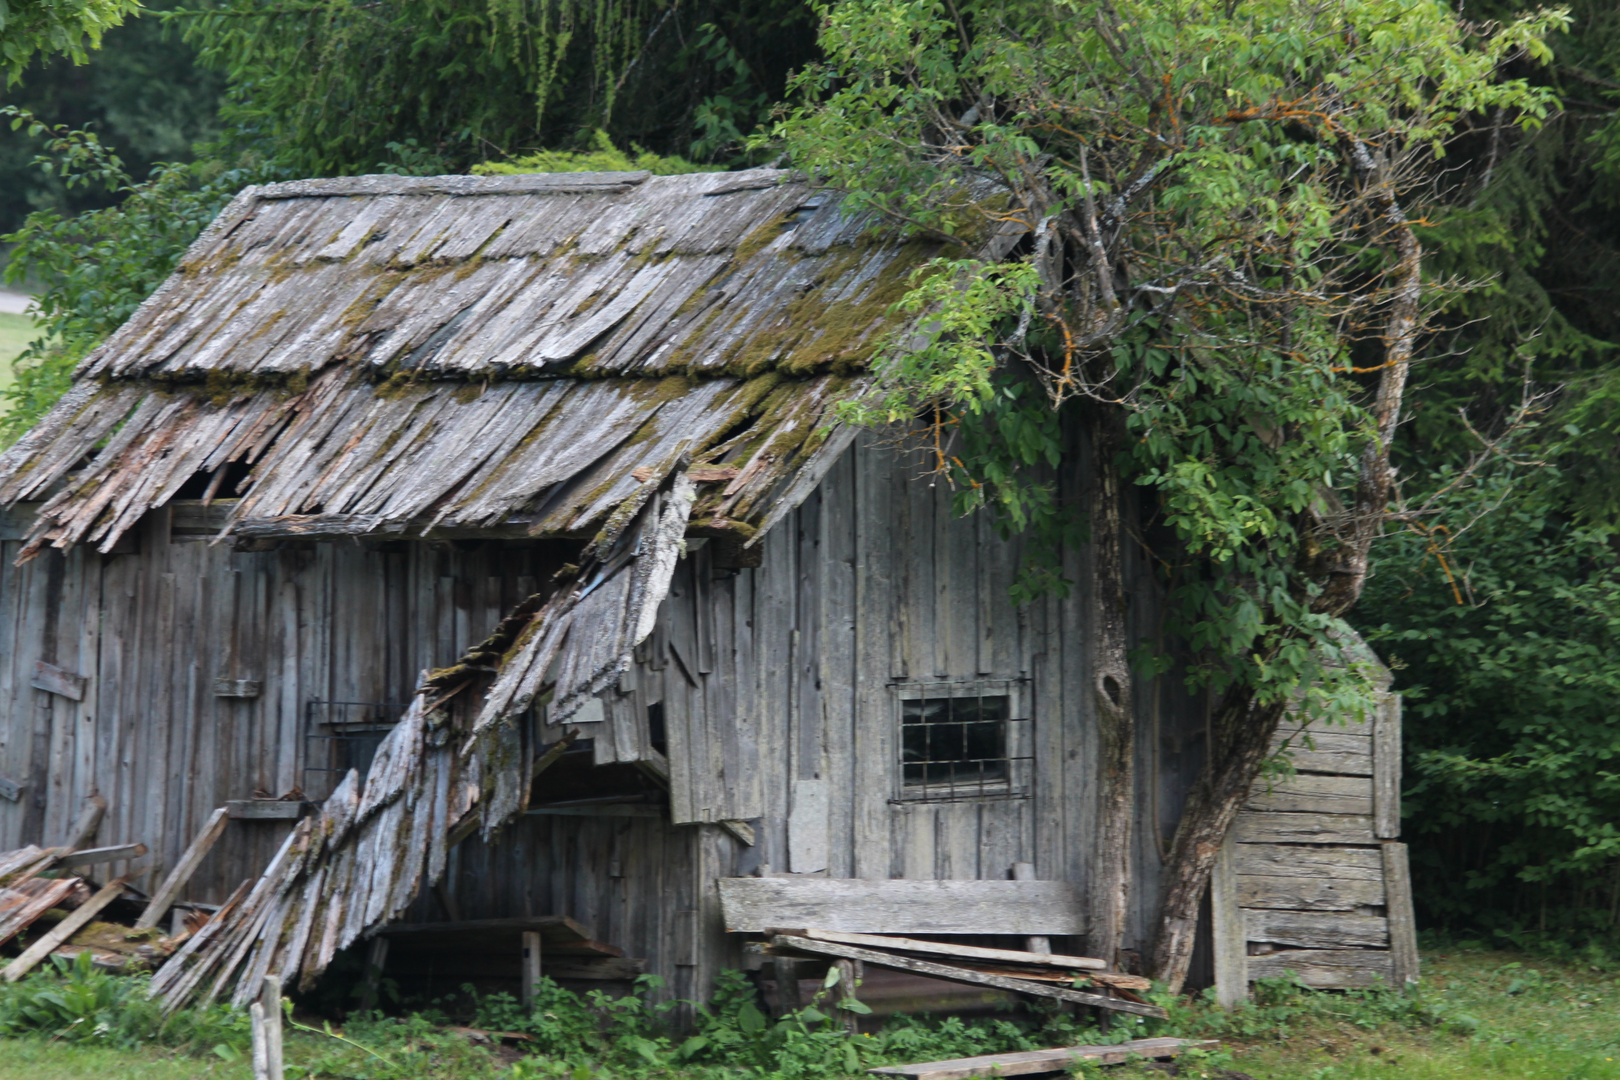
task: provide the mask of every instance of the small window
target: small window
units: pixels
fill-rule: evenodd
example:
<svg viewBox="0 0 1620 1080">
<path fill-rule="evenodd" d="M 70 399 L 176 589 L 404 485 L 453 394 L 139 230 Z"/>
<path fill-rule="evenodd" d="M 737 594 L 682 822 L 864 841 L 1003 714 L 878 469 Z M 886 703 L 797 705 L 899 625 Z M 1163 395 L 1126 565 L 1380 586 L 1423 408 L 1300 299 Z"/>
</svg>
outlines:
<svg viewBox="0 0 1620 1080">
<path fill-rule="evenodd" d="M 1030 787 L 1029 720 L 1020 711 L 1019 686 L 1005 682 L 903 684 L 896 687 L 899 724 L 899 801 L 947 801 L 1028 796 Z"/>
</svg>

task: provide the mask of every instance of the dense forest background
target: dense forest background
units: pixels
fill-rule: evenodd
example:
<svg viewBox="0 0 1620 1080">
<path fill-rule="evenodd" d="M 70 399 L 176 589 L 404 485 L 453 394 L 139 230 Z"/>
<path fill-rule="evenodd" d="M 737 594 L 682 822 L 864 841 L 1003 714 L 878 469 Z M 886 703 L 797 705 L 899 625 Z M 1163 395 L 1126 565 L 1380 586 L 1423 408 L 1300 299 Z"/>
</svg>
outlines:
<svg viewBox="0 0 1620 1080">
<path fill-rule="evenodd" d="M 1607 0 L 1578 0 L 1569 33 L 1554 35 L 1550 62 L 1521 59 L 1510 75 L 1553 90 L 1560 107 L 1529 130 L 1498 113 L 1477 118 L 1472 135 L 1452 148 L 1436 207 L 1420 228 L 1429 276 L 1467 281 L 1425 340 L 1396 453 L 1404 503 L 1435 505 L 1440 512 L 1398 521 L 1374 550 L 1374 574 L 1352 620 L 1393 665 L 1406 701 L 1406 823 L 1423 926 L 1559 948 L 1620 947 L 1620 355 L 1620 10 Z M 387 171 L 426 174 L 594 162 L 605 167 L 730 168 L 776 160 L 770 140 L 747 141 L 788 93 L 790 74 L 817 59 L 818 9 L 796 0 L 488 0 L 311 0 L 299 3 L 162 1 L 108 32 L 87 63 L 37 57 L 0 96 L 19 124 L 0 133 L 0 228 L 27 256 L 11 268 L 40 288 L 45 339 L 21 365 L 7 422 L 12 439 L 59 393 L 74 360 L 113 328 L 168 273 L 184 244 L 240 186 L 265 179 Z M 1517 9 L 1496 1 L 1467 7 L 1467 18 L 1508 17 Z"/>
</svg>

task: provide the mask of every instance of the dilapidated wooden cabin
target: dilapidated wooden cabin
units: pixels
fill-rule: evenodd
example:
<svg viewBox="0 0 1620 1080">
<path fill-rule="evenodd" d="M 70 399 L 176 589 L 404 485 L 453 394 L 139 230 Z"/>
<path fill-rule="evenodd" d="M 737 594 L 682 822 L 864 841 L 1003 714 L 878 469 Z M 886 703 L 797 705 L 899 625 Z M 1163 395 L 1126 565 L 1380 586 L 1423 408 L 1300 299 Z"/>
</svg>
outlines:
<svg viewBox="0 0 1620 1080">
<path fill-rule="evenodd" d="M 944 249 L 891 237 L 784 172 L 762 171 L 665 177 L 637 173 L 314 180 L 247 189 L 195 243 L 170 281 L 78 369 L 71 391 L 0 463 L 5 555 L 0 585 L 0 845 L 62 841 L 88 799 L 107 804 L 95 843 L 146 842 L 150 857 L 112 869 L 155 892 L 220 806 L 230 821 L 179 895 L 214 918 L 156 978 L 173 1000 L 227 993 L 267 972 L 318 974 L 344 946 L 385 939 L 429 976 L 488 947 L 516 960 L 519 934 L 541 946 L 543 972 L 580 980 L 656 972 L 679 998 L 702 996 L 720 968 L 758 966 L 746 933 L 776 927 L 941 935 L 1083 952 L 1095 782 L 1086 590 L 1018 607 L 1008 597 L 1021 552 L 980 517 L 953 518 L 949 494 L 901 436 L 841 428 L 834 408 L 867 387 L 866 365 L 912 270 Z M 1409 978 L 1409 926 L 1397 834 L 1398 729 L 1389 710 L 1373 729 L 1320 735 L 1291 782 L 1256 794 L 1218 878 L 1204 972 L 1241 992 L 1249 976 L 1293 967 L 1323 986 Z M 1140 809 L 1129 945 L 1141 947 L 1155 912 L 1161 851 L 1202 753 L 1203 707 L 1169 679 L 1138 688 Z M 1142 561 L 1133 563 L 1132 636 L 1149 639 L 1158 625 L 1159 589 Z M 1085 582 L 1083 548 L 1070 554 L 1069 577 Z"/>
</svg>

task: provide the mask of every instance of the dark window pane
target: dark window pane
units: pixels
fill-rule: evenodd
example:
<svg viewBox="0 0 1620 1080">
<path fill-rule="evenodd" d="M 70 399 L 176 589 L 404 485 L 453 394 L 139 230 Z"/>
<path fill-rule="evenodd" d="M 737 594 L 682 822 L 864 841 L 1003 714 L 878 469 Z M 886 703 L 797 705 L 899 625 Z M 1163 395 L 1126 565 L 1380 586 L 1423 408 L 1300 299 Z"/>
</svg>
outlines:
<svg viewBox="0 0 1620 1080">
<path fill-rule="evenodd" d="M 1010 712 L 1010 697 L 1003 695 L 977 697 L 903 698 L 901 742 L 903 782 L 909 785 L 979 785 L 1004 781 L 1008 774 L 1006 730 Z"/>
</svg>

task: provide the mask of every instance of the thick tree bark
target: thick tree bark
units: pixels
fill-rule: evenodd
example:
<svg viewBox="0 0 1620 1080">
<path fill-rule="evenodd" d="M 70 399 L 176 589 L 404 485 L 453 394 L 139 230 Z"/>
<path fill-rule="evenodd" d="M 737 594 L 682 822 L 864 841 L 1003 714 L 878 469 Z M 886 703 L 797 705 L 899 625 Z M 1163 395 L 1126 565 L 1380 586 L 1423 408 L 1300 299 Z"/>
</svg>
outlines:
<svg viewBox="0 0 1620 1080">
<path fill-rule="evenodd" d="M 1391 178 L 1360 141 L 1350 144 L 1351 169 L 1366 201 L 1377 238 L 1391 248 L 1395 258 L 1383 335 L 1384 354 L 1373 411 L 1376 433 L 1362 453 L 1356 491 L 1350 509 L 1335 516 L 1314 516 L 1301 525 L 1311 539 L 1301 561 L 1304 578 L 1320 587 L 1311 604 L 1316 612 L 1342 616 L 1358 601 L 1367 575 L 1371 545 L 1382 529 L 1393 486 L 1390 447 L 1400 419 L 1402 399 L 1419 328 L 1422 289 L 1420 244 L 1399 204 Z M 1267 757 L 1271 738 L 1286 709 L 1286 703 L 1259 704 L 1251 687 L 1235 686 L 1225 695 L 1212 718 L 1205 763 L 1186 801 L 1165 869 L 1165 887 L 1150 973 L 1178 993 L 1186 978 L 1194 943 L 1198 910 L 1222 843 Z"/>
<path fill-rule="evenodd" d="M 1131 700 L 1122 551 L 1122 495 L 1117 456 L 1122 442 L 1116 419 L 1108 417 L 1091 424 L 1094 473 L 1097 481 L 1090 507 L 1093 590 L 1093 698 L 1099 736 L 1098 813 L 1089 904 L 1089 948 L 1092 954 L 1118 966 L 1131 886 L 1132 827 L 1135 815 L 1134 728 Z"/>
</svg>

